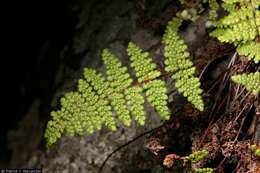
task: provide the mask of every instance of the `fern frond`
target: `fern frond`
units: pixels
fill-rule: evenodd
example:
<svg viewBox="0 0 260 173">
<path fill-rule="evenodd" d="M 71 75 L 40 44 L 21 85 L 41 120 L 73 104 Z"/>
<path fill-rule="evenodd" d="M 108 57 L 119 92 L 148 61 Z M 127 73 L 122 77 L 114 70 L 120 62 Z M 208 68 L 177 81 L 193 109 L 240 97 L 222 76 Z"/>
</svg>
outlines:
<svg viewBox="0 0 260 173">
<path fill-rule="evenodd" d="M 252 92 L 253 94 L 257 96 L 259 94 L 260 90 L 260 72 L 256 72 L 254 73 L 244 74 L 232 76 L 232 78 L 231 78 L 235 83 L 240 84 L 246 87 L 248 91 Z"/>
<path fill-rule="evenodd" d="M 112 130 L 116 130 L 116 124 L 121 122 L 127 126 L 131 125 L 131 114 L 140 125 L 144 125 L 145 121 L 144 102 L 145 102 L 143 92 L 147 97 L 147 99 L 163 119 L 169 119 L 170 115 L 167 105 L 167 101 L 168 99 L 166 86 L 164 81 L 157 79 L 161 74 L 156 68 L 156 65 L 152 61 L 147 52 L 143 52 L 138 46 L 133 43 L 130 43 L 128 49 L 128 54 L 131 55 L 131 66 L 134 67 L 140 86 L 132 86 L 133 80 L 127 71 L 127 67 L 123 66 L 116 56 L 106 49 L 103 50 L 102 55 L 103 61 L 106 68 L 106 74 L 104 75 L 97 73 L 94 69 L 84 68 L 84 78 L 78 80 L 78 91 L 65 94 L 61 99 L 61 109 L 51 113 L 52 119 L 48 122 L 46 131 L 45 132 L 45 137 L 47 140 L 47 146 L 53 144 L 65 131 L 69 136 L 78 135 L 82 135 L 86 130 L 89 134 L 101 129 L 103 125 Z"/>
<path fill-rule="evenodd" d="M 131 114 L 140 125 L 144 125 L 145 121 L 145 114 L 144 110 L 145 96 L 150 104 L 151 104 L 163 119 L 170 119 L 170 113 L 167 106 L 168 97 L 165 80 L 157 79 L 161 76 L 161 72 L 156 69 L 156 64 L 152 62 L 152 58 L 150 57 L 148 52 L 145 52 L 135 44 L 130 42 L 128 46 L 127 51 L 131 61 L 131 65 L 134 69 L 138 84 L 133 86 L 133 80 L 128 72 L 127 67 L 123 66 L 116 56 L 106 49 L 102 53 L 102 57 L 106 70 L 106 74 L 101 74 L 92 69 L 84 68 L 84 78 L 78 80 L 78 90 L 74 92 L 70 92 L 64 95 L 60 100 L 61 104 L 61 109 L 51 113 L 52 119 L 48 122 L 45 134 L 48 146 L 54 143 L 64 132 L 70 136 L 77 135 L 82 135 L 85 131 L 92 133 L 97 130 L 101 129 L 103 125 L 114 131 L 118 123 L 122 123 L 127 126 L 130 126 L 132 121 Z M 200 88 L 200 83 L 198 78 L 194 77 L 195 69 L 192 63 L 188 58 L 190 54 L 186 51 L 187 47 L 183 40 L 177 35 L 178 28 L 181 24 L 181 20 L 176 18 L 169 23 L 164 39 L 166 60 L 165 59 L 166 71 L 173 72 L 172 78 L 176 80 L 176 88 L 198 109 L 203 111 L 203 102 L 200 95 L 202 91 Z"/>
<path fill-rule="evenodd" d="M 164 61 L 166 66 L 165 69 L 168 72 L 173 72 L 172 78 L 176 81 L 175 85 L 178 91 L 184 95 L 198 110 L 203 111 L 204 107 L 203 101 L 201 95 L 202 91 L 200 88 L 200 82 L 198 78 L 194 76 L 195 72 L 195 67 L 193 67 L 192 61 L 188 59 L 190 55 L 187 50 L 187 46 L 184 42 L 178 35 L 178 28 L 181 24 L 181 19 L 177 18 L 173 18 L 168 24 L 162 41 L 165 45 L 164 50 L 165 61 Z"/>
</svg>

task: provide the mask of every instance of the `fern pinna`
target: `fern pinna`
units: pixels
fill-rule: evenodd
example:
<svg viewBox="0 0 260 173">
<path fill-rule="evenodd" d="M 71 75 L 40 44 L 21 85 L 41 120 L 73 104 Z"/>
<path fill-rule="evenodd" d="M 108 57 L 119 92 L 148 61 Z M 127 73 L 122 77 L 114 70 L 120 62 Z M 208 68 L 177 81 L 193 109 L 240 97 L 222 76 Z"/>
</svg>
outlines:
<svg viewBox="0 0 260 173">
<path fill-rule="evenodd" d="M 145 125 L 145 113 L 144 108 L 145 98 L 154 108 L 158 113 L 162 119 L 167 120 L 171 117 L 167 105 L 168 98 L 166 84 L 164 80 L 160 80 L 161 72 L 156 69 L 156 64 L 152 62 L 152 58 L 150 57 L 149 53 L 144 51 L 134 43 L 130 42 L 127 49 L 131 64 L 129 65 L 134 69 L 137 82 L 132 78 L 128 72 L 128 68 L 121 63 L 116 56 L 107 49 L 103 50 L 102 55 L 103 61 L 106 68 L 106 74 L 97 73 L 94 69 L 84 68 L 84 78 L 78 80 L 78 91 L 68 93 L 60 99 L 61 105 L 60 109 L 51 113 L 52 119 L 48 122 L 45 134 L 48 146 L 56 142 L 64 132 L 71 136 L 76 134 L 81 135 L 84 131 L 91 133 L 105 126 L 109 129 L 116 130 L 118 122 L 130 127 L 132 121 L 132 117 L 141 125 Z M 180 19 L 174 18 L 169 24 L 163 39 L 165 46 L 165 58 L 166 71 L 172 72 L 172 78 L 176 80 L 176 88 L 199 110 L 203 111 L 203 101 L 200 95 L 202 91 L 199 87 L 200 83 L 198 78 L 194 77 L 195 68 L 192 63 L 188 58 L 189 54 L 186 50 L 187 46 L 177 35 L 178 27 L 181 23 Z"/>
<path fill-rule="evenodd" d="M 175 85 L 178 91 L 184 95 L 188 100 L 190 102 L 194 105 L 194 107 L 203 112 L 204 106 L 203 101 L 201 95 L 202 91 L 200 88 L 200 83 L 199 78 L 194 76 L 195 72 L 195 68 L 192 62 L 189 58 L 190 54 L 187 50 L 187 46 L 184 42 L 178 35 L 178 29 L 182 22 L 181 18 L 173 18 L 168 24 L 165 33 L 163 37 L 163 42 L 165 46 L 164 52 L 166 69 L 164 69 L 168 72 L 173 73 L 172 78 L 176 81 Z"/>
</svg>

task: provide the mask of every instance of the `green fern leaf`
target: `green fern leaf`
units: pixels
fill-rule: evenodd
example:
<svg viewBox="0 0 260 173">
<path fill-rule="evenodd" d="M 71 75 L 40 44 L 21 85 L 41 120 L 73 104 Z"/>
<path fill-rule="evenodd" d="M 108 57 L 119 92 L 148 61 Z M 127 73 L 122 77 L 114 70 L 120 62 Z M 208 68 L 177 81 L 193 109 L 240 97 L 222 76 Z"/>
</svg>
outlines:
<svg viewBox="0 0 260 173">
<path fill-rule="evenodd" d="M 103 50 L 102 55 L 103 60 L 106 70 L 106 74 L 99 74 L 94 69 L 84 68 L 84 78 L 78 80 L 78 90 L 74 92 L 69 92 L 62 97 L 60 101 L 61 105 L 60 109 L 51 113 L 52 119 L 48 122 L 45 134 L 48 146 L 54 143 L 65 133 L 70 136 L 77 135 L 81 135 L 85 132 L 92 133 L 100 129 L 105 126 L 112 130 L 116 130 L 117 123 L 122 123 L 127 126 L 130 126 L 132 121 L 131 114 L 140 125 L 144 125 L 145 119 L 144 105 L 146 96 L 147 100 L 155 109 L 163 119 L 170 119 L 170 113 L 167 106 L 168 97 L 166 85 L 165 81 L 159 79 L 161 72 L 156 69 L 156 64 L 152 62 L 152 58 L 134 43 L 130 42 L 128 46 L 127 51 L 131 61 L 131 65 L 134 69 L 138 84 L 133 86 L 133 80 L 128 72 L 128 69 L 107 49 Z M 203 102 L 200 95 L 202 91 L 199 87 L 200 85 L 198 78 L 194 77 L 195 69 L 192 63 L 188 58 L 190 54 L 186 51 L 187 47 L 183 41 L 177 35 L 178 28 L 182 21 L 174 19 L 169 25 L 164 41 L 166 43 L 165 52 L 166 58 L 165 62 L 166 66 L 166 71 L 173 72 L 172 78 L 176 80 L 176 85 L 179 91 L 192 103 L 200 110 L 203 110 Z M 176 51 L 172 51 L 173 47 Z"/>
<path fill-rule="evenodd" d="M 130 126 L 132 121 L 130 113 L 140 125 L 144 125 L 145 121 L 144 102 L 144 92 L 151 104 L 163 119 L 169 119 L 170 115 L 167 105 L 167 99 L 168 99 L 166 86 L 164 81 L 156 79 L 162 74 L 156 69 L 156 65 L 150 61 L 152 60 L 147 53 L 143 51 L 133 43 L 129 43 L 128 52 L 131 56 L 132 66 L 135 70 L 140 86 L 131 86 L 133 81 L 126 69 L 118 59 L 118 58 L 106 49 L 103 51 L 102 56 L 106 69 L 106 75 L 98 74 L 95 70 L 86 68 L 84 70 L 84 78 L 78 80 L 78 91 L 65 94 L 61 99 L 61 109 L 51 113 L 52 119 L 48 122 L 45 134 L 48 146 L 56 142 L 64 132 L 70 136 L 77 135 L 82 135 L 86 130 L 89 134 L 101 129 L 103 125 L 112 130 L 116 130 L 116 124 L 122 122 L 125 126 Z"/>
</svg>

